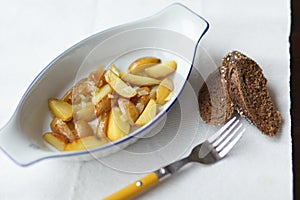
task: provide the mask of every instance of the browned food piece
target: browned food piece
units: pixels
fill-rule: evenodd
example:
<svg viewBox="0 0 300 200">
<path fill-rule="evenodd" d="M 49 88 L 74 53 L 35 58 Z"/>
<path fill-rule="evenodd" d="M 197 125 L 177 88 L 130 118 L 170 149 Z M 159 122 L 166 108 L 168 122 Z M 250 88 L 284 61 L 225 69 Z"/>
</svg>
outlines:
<svg viewBox="0 0 300 200">
<path fill-rule="evenodd" d="M 125 97 L 126 98 L 130 98 L 135 96 L 136 94 L 136 90 L 126 83 L 117 75 L 113 72 L 113 71 L 110 70 L 106 71 L 105 76 L 104 74 L 106 82 L 110 85 L 113 90 L 121 96 Z"/>
<path fill-rule="evenodd" d="M 218 125 L 225 122 L 226 120 L 230 118 L 234 110 L 234 108 L 229 95 L 227 88 L 227 84 L 225 80 L 221 77 L 221 73 L 219 69 L 218 69 L 209 75 L 206 81 L 202 86 L 199 92 L 198 97 L 200 115 L 205 122 L 211 125 Z"/>
<path fill-rule="evenodd" d="M 62 98 L 62 100 L 70 104 L 72 104 L 72 94 L 73 88 L 70 89 L 66 92 Z"/>
<path fill-rule="evenodd" d="M 105 70 L 100 69 L 96 69 L 96 70 L 90 73 L 88 79 L 92 81 L 93 83 L 94 81 L 95 86 L 97 86 L 99 88 L 106 84 L 105 78 L 104 76 Z"/>
<path fill-rule="evenodd" d="M 87 78 L 83 78 L 85 79 L 82 79 L 73 87 L 72 92 L 72 104 L 78 104 L 82 102 L 82 101 L 87 102 L 88 102 L 91 100 L 92 96 L 92 94 L 96 89 L 95 83 Z"/>
<path fill-rule="evenodd" d="M 259 67 L 257 63 L 248 57 L 237 51 L 233 51 L 228 54 L 223 60 L 223 66 L 225 77 L 228 81 L 228 88 L 231 99 L 236 108 L 240 114 L 248 118 L 252 123 L 256 125 L 259 130 L 263 133 L 270 136 L 275 136 L 280 128 L 281 122 L 281 116 L 279 111 L 275 107 L 270 96 L 267 86 L 267 79 L 264 77 L 262 69 Z"/>
<path fill-rule="evenodd" d="M 134 97 L 130 99 L 132 103 L 134 103 L 139 112 L 139 113 L 143 113 L 142 112 L 146 106 L 150 99 L 151 98 L 150 93 L 151 91 L 149 87 L 142 87 L 137 89 L 137 96 Z"/>
<path fill-rule="evenodd" d="M 96 114 L 97 117 L 111 110 L 112 104 L 112 102 L 108 95 L 106 96 L 99 101 L 95 106 Z"/>
<path fill-rule="evenodd" d="M 131 125 L 134 125 L 135 122 L 139 116 L 140 112 L 139 111 L 136 107 L 130 100 L 123 98 L 119 98 L 118 100 L 118 104 L 123 116 L 126 118 Z"/>
<path fill-rule="evenodd" d="M 85 78 L 80 80 L 77 84 L 67 91 L 62 98 L 62 100 L 69 103 L 70 104 L 78 104 L 82 102 L 82 101 L 87 102 L 92 98 L 92 94 L 97 88 L 102 86 L 106 84 L 105 78 L 103 72 L 101 72 L 101 76 L 100 76 L 98 71 L 96 70 L 89 75 L 89 78 Z"/>
<path fill-rule="evenodd" d="M 159 63 L 161 62 L 161 60 L 157 58 L 153 57 L 143 57 L 141 58 L 140 58 L 131 63 L 129 67 L 128 68 L 128 72 L 132 74 L 144 75 L 142 74 L 146 73 L 144 71 L 146 68 Z"/>
<path fill-rule="evenodd" d="M 62 120 L 62 119 L 55 117 L 52 121 L 50 125 L 52 131 L 59 134 L 63 135 L 70 141 L 72 141 L 76 139 L 77 137 L 72 131 L 69 127 L 67 123 Z"/>
</svg>

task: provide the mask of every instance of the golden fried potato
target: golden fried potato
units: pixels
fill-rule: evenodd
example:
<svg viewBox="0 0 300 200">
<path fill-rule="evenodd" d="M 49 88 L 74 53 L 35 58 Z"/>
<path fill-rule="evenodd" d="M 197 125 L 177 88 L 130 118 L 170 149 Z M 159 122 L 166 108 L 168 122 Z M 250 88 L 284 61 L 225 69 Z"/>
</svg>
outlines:
<svg viewBox="0 0 300 200">
<path fill-rule="evenodd" d="M 130 83 L 131 84 L 138 86 L 149 86 L 158 85 L 160 82 L 161 81 L 153 78 L 152 78 L 144 76 L 137 75 L 121 72 L 120 73 L 120 78 L 126 82 Z"/>
<path fill-rule="evenodd" d="M 104 97 L 108 96 L 108 95 L 113 93 L 113 89 L 111 88 L 109 84 L 105 84 L 105 85 L 95 91 L 95 94 L 93 95 L 92 102 L 94 105 L 98 104 Z"/>
<path fill-rule="evenodd" d="M 105 70 L 104 70 L 101 68 L 97 68 L 97 69 L 89 74 L 88 79 L 92 81 L 93 83 L 94 81 L 95 86 L 97 86 L 99 88 L 106 84 L 105 78 L 104 76 Z"/>
<path fill-rule="evenodd" d="M 135 124 L 138 126 L 142 126 L 146 124 L 150 121 L 156 116 L 157 110 L 157 105 L 155 101 L 156 100 L 151 99 L 150 100 L 144 110 L 136 121 Z"/>
<path fill-rule="evenodd" d="M 136 96 L 132 98 L 131 99 L 131 100 L 135 105 L 139 112 L 139 113 L 143 113 L 142 112 L 146 106 L 150 99 L 151 98 L 150 93 L 151 91 L 149 87 L 142 87 L 138 89 L 137 90 L 137 96 Z"/>
<path fill-rule="evenodd" d="M 143 57 L 141 58 L 140 58 L 131 63 L 129 67 L 128 68 L 128 72 L 132 74 L 134 74 L 143 75 L 146 68 L 159 63 L 161 62 L 161 60 L 157 58 L 153 57 Z"/>
<path fill-rule="evenodd" d="M 176 71 L 177 65 L 177 63 L 176 62 L 172 60 L 167 62 L 155 65 L 151 67 L 145 69 L 146 74 L 151 77 L 154 78 L 163 78 L 171 74 Z"/>
<path fill-rule="evenodd" d="M 66 102 L 66 101 L 55 99 L 49 99 L 48 101 L 48 105 L 50 109 L 54 116 L 59 118 L 63 120 L 64 121 L 69 121 L 71 120 L 73 116 L 73 112 L 72 105 Z"/>
<path fill-rule="evenodd" d="M 81 138 L 79 138 L 70 143 L 69 143 L 66 145 L 64 150 L 67 151 L 74 151 L 87 150 L 95 148 L 99 146 L 101 146 L 107 143 L 107 141 L 105 140 L 99 140 L 96 136 L 92 135 L 94 136 L 89 136 Z"/>
<path fill-rule="evenodd" d="M 105 113 L 111 110 L 112 104 L 112 102 L 110 98 L 108 97 L 110 96 L 106 96 L 102 99 L 95 105 L 96 115 L 98 117 L 104 113 Z"/>
<path fill-rule="evenodd" d="M 139 116 L 140 112 L 139 111 L 136 107 L 130 100 L 123 98 L 119 98 L 118 100 L 118 104 L 123 116 L 126 117 L 126 118 L 131 125 L 135 125 L 134 124 L 136 120 Z"/>
<path fill-rule="evenodd" d="M 110 70 L 108 70 L 105 74 L 105 78 L 108 83 L 114 90 L 116 92 L 120 95 L 126 98 L 130 98 L 136 95 L 136 90 L 130 86 L 125 83 L 122 79 L 118 77 L 115 73 Z"/>
<path fill-rule="evenodd" d="M 68 143 L 68 139 L 63 135 L 53 132 L 48 132 L 43 135 L 43 139 L 53 146 L 57 149 L 61 151 L 63 151 L 64 150 L 67 143 Z"/>
<path fill-rule="evenodd" d="M 130 131 L 130 124 L 126 120 L 121 117 L 123 115 L 118 107 L 113 107 L 110 112 L 108 125 L 107 136 L 111 141 L 114 141 L 119 139 L 127 135 Z"/>
<path fill-rule="evenodd" d="M 156 100 L 157 104 L 162 105 L 163 105 L 167 102 L 167 98 L 170 94 L 173 91 L 174 87 L 172 80 L 168 78 L 165 78 L 158 87 L 157 89 L 156 96 Z"/>
<path fill-rule="evenodd" d="M 52 131 L 59 134 L 63 135 L 70 141 L 72 141 L 76 139 L 77 137 L 72 131 L 69 127 L 67 123 L 62 120 L 62 119 L 55 117 L 52 121 L 50 125 Z"/>
</svg>

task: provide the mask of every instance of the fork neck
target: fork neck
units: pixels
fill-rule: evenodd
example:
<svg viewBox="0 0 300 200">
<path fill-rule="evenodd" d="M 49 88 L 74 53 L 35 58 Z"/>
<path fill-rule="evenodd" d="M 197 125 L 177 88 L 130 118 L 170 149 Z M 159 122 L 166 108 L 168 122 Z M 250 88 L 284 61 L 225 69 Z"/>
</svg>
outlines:
<svg viewBox="0 0 300 200">
<path fill-rule="evenodd" d="M 180 160 L 174 162 L 170 164 L 155 171 L 154 172 L 157 176 L 159 180 L 162 180 L 172 174 L 179 170 L 181 168 L 191 160 L 187 157 L 185 158 L 184 158 Z"/>
</svg>

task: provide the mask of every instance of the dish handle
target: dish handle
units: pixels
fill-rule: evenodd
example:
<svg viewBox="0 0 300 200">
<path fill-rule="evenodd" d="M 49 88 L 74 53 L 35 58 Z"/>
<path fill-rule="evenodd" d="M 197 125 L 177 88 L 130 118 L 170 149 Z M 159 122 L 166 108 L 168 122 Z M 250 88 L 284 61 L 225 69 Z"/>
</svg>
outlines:
<svg viewBox="0 0 300 200">
<path fill-rule="evenodd" d="M 0 129 L 0 151 L 2 150 L 7 156 L 17 164 L 24 167 L 32 164 L 47 157 L 51 156 L 51 151 L 48 152 L 44 150 L 38 145 L 29 138 L 24 135 L 18 122 L 18 117 L 14 116 L 5 126 Z"/>
<path fill-rule="evenodd" d="M 148 24 L 144 22 L 143 23 L 149 26 L 159 28 L 166 29 L 177 32 L 186 36 L 193 40 L 197 45 L 200 40 L 207 31 L 209 27 L 209 23 L 202 17 L 196 13 L 185 6 L 179 3 L 174 3 L 164 9 L 152 17 L 148 22 Z"/>
</svg>

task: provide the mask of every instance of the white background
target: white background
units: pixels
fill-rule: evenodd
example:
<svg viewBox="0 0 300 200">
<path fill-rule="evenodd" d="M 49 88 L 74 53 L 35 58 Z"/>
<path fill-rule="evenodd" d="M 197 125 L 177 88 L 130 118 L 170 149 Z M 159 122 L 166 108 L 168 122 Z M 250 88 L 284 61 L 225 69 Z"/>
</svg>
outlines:
<svg viewBox="0 0 300 200">
<path fill-rule="evenodd" d="M 246 135 L 231 156 L 219 163 L 211 166 L 206 166 L 194 164 L 138 198 L 143 199 L 279 199 L 292 199 L 291 137 L 290 124 L 289 73 L 289 45 L 290 19 L 290 6 L 289 1 L 281 0 L 254 0 L 250 1 L 242 0 L 216 0 L 212 1 L 198 0 L 181 0 L 180 2 L 205 18 L 210 23 L 210 29 L 200 43 L 209 53 L 217 64 L 221 63 L 221 58 L 228 52 L 235 49 L 245 53 L 257 61 L 263 69 L 273 98 L 283 117 L 283 125 L 278 138 L 269 138 L 260 134 L 256 129 Z M 84 1 L 74 0 L 59 0 L 47 1 L 29 0 L 25 1 L 17 0 L 8 1 L 0 0 L 0 92 L 0 127 L 4 126 L 11 116 L 26 89 L 37 74 L 57 56 L 70 47 L 88 36 L 111 27 L 152 15 L 174 2 L 170 0 L 155 1 L 151 0 L 116 0 L 106 1 L 88 0 Z M 4 153 L 0 151 L 0 199 L 96 199 L 100 199 L 144 175 L 119 172 L 101 165 L 97 162 L 79 163 L 68 163 L 57 160 L 47 160 L 25 168 L 20 167 L 10 160 Z"/>
</svg>

